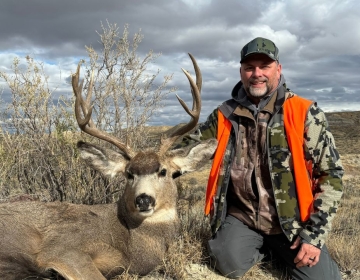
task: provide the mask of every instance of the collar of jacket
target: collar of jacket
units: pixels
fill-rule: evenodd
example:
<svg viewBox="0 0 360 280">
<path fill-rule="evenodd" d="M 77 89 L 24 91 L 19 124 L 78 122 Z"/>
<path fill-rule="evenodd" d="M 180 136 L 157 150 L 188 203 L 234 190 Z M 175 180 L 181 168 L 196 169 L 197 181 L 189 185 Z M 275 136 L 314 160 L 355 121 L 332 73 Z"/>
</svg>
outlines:
<svg viewBox="0 0 360 280">
<path fill-rule="evenodd" d="M 259 104 L 255 105 L 248 96 L 248 95 L 242 83 L 237 92 L 233 90 L 232 93 L 232 98 L 236 100 L 240 105 L 246 108 L 251 112 L 255 119 L 257 116 L 257 114 L 265 108 L 281 86 L 285 85 L 285 79 L 283 75 L 281 75 L 277 86 L 274 91 L 264 97 L 260 100 Z M 272 103 L 272 106 L 274 106 L 274 103 Z"/>
<path fill-rule="evenodd" d="M 254 118 L 251 112 L 240 104 L 233 96 L 237 96 L 238 93 L 243 84 L 240 80 L 235 86 L 232 91 L 232 98 L 222 103 L 219 109 L 223 114 L 232 124 L 233 130 L 234 128 L 235 135 L 238 135 L 238 116 L 244 116 Z M 279 86 L 275 95 L 274 93 L 270 102 L 274 102 L 274 105 L 268 103 L 269 107 L 272 106 L 272 112 L 274 113 L 278 112 L 283 105 L 286 99 L 294 96 L 294 93 L 287 88 L 285 82 Z M 274 121 L 271 119 L 269 125 Z M 285 81 L 285 79 L 281 79 L 280 81 Z"/>
<path fill-rule="evenodd" d="M 275 110 L 275 105 L 277 98 L 277 96 L 278 94 L 276 90 L 273 94 L 271 94 L 270 98 L 267 102 L 265 106 L 261 109 L 261 111 L 265 111 L 271 113 L 269 114 L 273 114 Z M 233 114 L 238 115 L 236 116 L 246 117 L 251 119 L 255 119 L 254 115 L 251 112 L 248 107 L 243 107 L 242 105 L 238 105 L 234 111 Z"/>
</svg>

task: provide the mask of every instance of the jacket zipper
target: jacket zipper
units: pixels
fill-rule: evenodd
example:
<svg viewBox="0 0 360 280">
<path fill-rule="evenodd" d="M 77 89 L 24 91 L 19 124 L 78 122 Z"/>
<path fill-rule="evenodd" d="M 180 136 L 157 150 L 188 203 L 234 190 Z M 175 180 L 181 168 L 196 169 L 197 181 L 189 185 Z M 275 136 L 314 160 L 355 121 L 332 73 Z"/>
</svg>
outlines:
<svg viewBox="0 0 360 280">
<path fill-rule="evenodd" d="M 258 205 L 256 210 L 255 208 L 255 217 L 256 223 L 255 227 L 259 230 L 260 230 L 259 216 L 261 201 L 260 197 L 260 192 L 259 187 L 257 183 L 257 171 L 258 161 L 257 163 L 258 149 L 257 145 L 258 143 L 258 127 L 259 111 L 256 117 L 256 120 L 254 120 L 255 124 L 255 146 L 256 144 L 255 149 L 256 153 L 255 154 L 255 159 L 254 170 L 255 182 L 258 194 L 257 201 L 258 199 Z"/>
</svg>

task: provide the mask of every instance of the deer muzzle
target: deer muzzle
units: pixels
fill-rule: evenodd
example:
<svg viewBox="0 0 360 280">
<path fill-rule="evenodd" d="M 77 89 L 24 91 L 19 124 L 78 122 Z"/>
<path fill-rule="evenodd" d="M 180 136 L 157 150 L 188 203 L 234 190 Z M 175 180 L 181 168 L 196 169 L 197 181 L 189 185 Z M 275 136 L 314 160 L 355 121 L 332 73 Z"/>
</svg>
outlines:
<svg viewBox="0 0 360 280">
<path fill-rule="evenodd" d="M 155 205 L 155 199 L 151 196 L 148 195 L 144 193 L 142 193 L 142 194 L 136 197 L 135 202 L 136 208 L 139 209 L 140 212 L 148 212 L 153 211 L 153 209 Z"/>
</svg>

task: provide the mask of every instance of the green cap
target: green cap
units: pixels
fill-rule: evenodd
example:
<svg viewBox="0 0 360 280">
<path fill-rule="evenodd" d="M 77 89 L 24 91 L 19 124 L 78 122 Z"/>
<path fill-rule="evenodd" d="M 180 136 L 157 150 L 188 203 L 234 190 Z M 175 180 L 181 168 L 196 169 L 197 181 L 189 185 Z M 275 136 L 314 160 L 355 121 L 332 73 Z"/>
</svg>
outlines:
<svg viewBox="0 0 360 280">
<path fill-rule="evenodd" d="M 261 54 L 265 54 L 269 57 L 274 60 L 279 60 L 279 51 L 275 44 L 270 40 L 263 38 L 259 37 L 254 39 L 245 45 L 242 49 L 240 54 L 241 58 L 240 63 L 247 57 L 252 54 L 260 53 Z"/>
</svg>

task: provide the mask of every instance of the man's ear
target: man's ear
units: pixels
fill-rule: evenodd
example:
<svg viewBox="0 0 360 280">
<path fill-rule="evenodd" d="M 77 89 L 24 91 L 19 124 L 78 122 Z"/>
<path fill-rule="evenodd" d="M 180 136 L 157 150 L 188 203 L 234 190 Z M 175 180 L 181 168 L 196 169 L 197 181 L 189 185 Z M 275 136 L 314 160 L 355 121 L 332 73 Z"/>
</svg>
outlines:
<svg viewBox="0 0 360 280">
<path fill-rule="evenodd" d="M 280 80 L 282 68 L 282 65 L 278 62 L 277 68 L 277 72 L 279 79 Z"/>
</svg>

